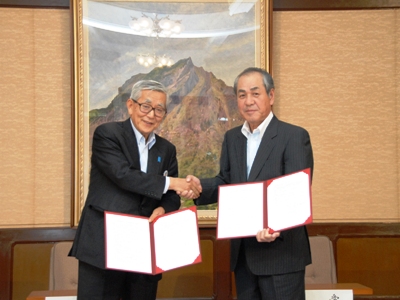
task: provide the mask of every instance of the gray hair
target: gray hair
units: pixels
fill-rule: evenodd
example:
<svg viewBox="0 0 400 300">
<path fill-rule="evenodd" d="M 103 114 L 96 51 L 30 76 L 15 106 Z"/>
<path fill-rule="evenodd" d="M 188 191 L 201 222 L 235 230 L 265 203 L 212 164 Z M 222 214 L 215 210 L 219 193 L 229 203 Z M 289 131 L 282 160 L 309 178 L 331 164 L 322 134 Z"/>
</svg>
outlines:
<svg viewBox="0 0 400 300">
<path fill-rule="evenodd" d="M 168 96 L 166 87 L 162 84 L 159 82 L 152 80 L 142 80 L 137 82 L 133 85 L 130 98 L 134 100 L 136 100 L 140 98 L 142 90 L 149 90 L 161 92 Z"/>
<path fill-rule="evenodd" d="M 254 67 L 249 67 L 240 73 L 236 78 L 234 82 L 234 92 L 236 96 L 237 94 L 237 86 L 239 78 L 245 75 L 253 73 L 258 73 L 262 75 L 263 79 L 264 86 L 267 93 L 269 96 L 270 90 L 274 88 L 274 82 L 272 76 L 265 70 L 260 68 Z"/>
</svg>

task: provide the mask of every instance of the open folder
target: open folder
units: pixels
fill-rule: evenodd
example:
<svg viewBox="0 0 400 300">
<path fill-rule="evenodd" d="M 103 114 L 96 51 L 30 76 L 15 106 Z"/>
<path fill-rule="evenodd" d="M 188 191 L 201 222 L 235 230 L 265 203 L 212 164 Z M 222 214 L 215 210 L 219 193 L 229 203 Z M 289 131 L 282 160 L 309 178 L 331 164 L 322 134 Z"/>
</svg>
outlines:
<svg viewBox="0 0 400 300">
<path fill-rule="evenodd" d="M 201 262 L 201 257 L 199 241 L 199 233 L 197 221 L 197 211 L 195 206 L 187 208 L 162 215 L 149 224 L 148 218 L 138 216 L 105 211 L 105 238 L 106 268 L 150 274 L 158 274 L 165 271 Z"/>
<path fill-rule="evenodd" d="M 280 231 L 312 223 L 311 182 L 310 168 L 264 181 L 223 185 L 219 186 L 217 233 L 217 239 L 234 238 L 256 236 L 257 232 L 265 228 L 269 228 L 275 231 Z"/>
</svg>

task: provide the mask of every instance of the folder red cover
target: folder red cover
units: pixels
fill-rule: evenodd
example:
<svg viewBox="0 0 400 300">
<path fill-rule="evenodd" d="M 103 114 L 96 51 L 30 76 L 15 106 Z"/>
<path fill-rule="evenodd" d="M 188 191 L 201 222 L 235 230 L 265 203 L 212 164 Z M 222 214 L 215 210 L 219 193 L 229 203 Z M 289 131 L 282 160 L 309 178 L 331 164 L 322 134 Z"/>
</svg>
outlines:
<svg viewBox="0 0 400 300">
<path fill-rule="evenodd" d="M 193 264 L 200 263 L 202 259 L 200 250 L 197 211 L 196 206 L 183 209 L 165 214 L 157 218 L 151 223 L 144 217 L 105 211 L 105 244 L 106 268 L 127 271 L 150 274 L 158 274 L 173 269 Z"/>
<path fill-rule="evenodd" d="M 312 223 L 311 171 L 310 168 L 303 170 L 271 179 L 265 181 L 223 185 L 219 186 L 218 210 L 217 231 L 217 239 L 235 238 L 255 236 L 260 229 L 269 228 L 274 231 L 281 231 L 300 226 Z"/>
</svg>

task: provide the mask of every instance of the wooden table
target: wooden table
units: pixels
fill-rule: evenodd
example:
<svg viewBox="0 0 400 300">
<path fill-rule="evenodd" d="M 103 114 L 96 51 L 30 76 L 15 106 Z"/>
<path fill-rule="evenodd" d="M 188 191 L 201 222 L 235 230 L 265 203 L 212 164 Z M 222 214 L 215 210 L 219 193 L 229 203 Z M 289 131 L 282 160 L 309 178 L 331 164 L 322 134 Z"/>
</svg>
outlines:
<svg viewBox="0 0 400 300">
<path fill-rule="evenodd" d="M 352 289 L 354 295 L 372 295 L 374 291 L 370 288 L 361 284 L 355 283 L 338 283 L 336 284 L 306 284 L 306 290 L 347 290 Z M 34 291 L 30 293 L 26 300 L 45 300 L 45 297 L 51 297 L 72 296 L 77 296 L 77 290 L 54 290 L 52 291 L 48 290 L 46 291 Z"/>
<path fill-rule="evenodd" d="M 71 296 L 76 296 L 77 294 L 77 290 L 47 290 L 45 291 L 34 291 L 30 293 L 26 299 L 27 300 L 44 300 L 46 296 L 47 297 L 52 297 Z"/>
</svg>

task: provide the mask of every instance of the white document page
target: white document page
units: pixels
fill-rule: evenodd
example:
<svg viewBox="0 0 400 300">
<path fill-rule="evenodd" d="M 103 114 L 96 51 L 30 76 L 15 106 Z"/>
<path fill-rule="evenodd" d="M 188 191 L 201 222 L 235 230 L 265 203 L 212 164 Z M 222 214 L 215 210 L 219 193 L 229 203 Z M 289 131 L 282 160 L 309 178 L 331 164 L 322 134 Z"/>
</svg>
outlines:
<svg viewBox="0 0 400 300">
<path fill-rule="evenodd" d="M 180 211 L 156 220 L 154 224 L 154 234 L 155 246 L 156 266 L 165 271 L 194 263 L 196 259 L 200 254 L 199 238 L 198 234 L 197 217 L 196 213 L 189 209 Z"/>
<path fill-rule="evenodd" d="M 263 188 L 263 182 L 255 183 L 221 186 L 219 188 L 218 210 L 217 231 L 217 238 L 231 238 L 249 236 L 255 236 L 259 230 L 263 230 L 263 197 L 264 193 Z"/>
<path fill-rule="evenodd" d="M 76 300 L 77 298 L 77 296 L 47 296 L 46 295 L 45 300 Z"/>
<path fill-rule="evenodd" d="M 268 227 L 276 231 L 295 226 L 304 223 L 311 215 L 310 191 L 309 176 L 306 172 L 299 172 L 276 179 L 267 187 L 267 203 L 268 223 Z"/>
<path fill-rule="evenodd" d="M 306 300 L 325 300 L 323 299 L 332 300 L 353 300 L 353 292 L 350 288 L 350 290 L 306 290 Z"/>
<path fill-rule="evenodd" d="M 107 268 L 146 273 L 152 273 L 151 247 L 150 240 L 150 227 L 148 219 L 144 218 L 108 213 L 106 213 L 106 258 Z"/>
</svg>

